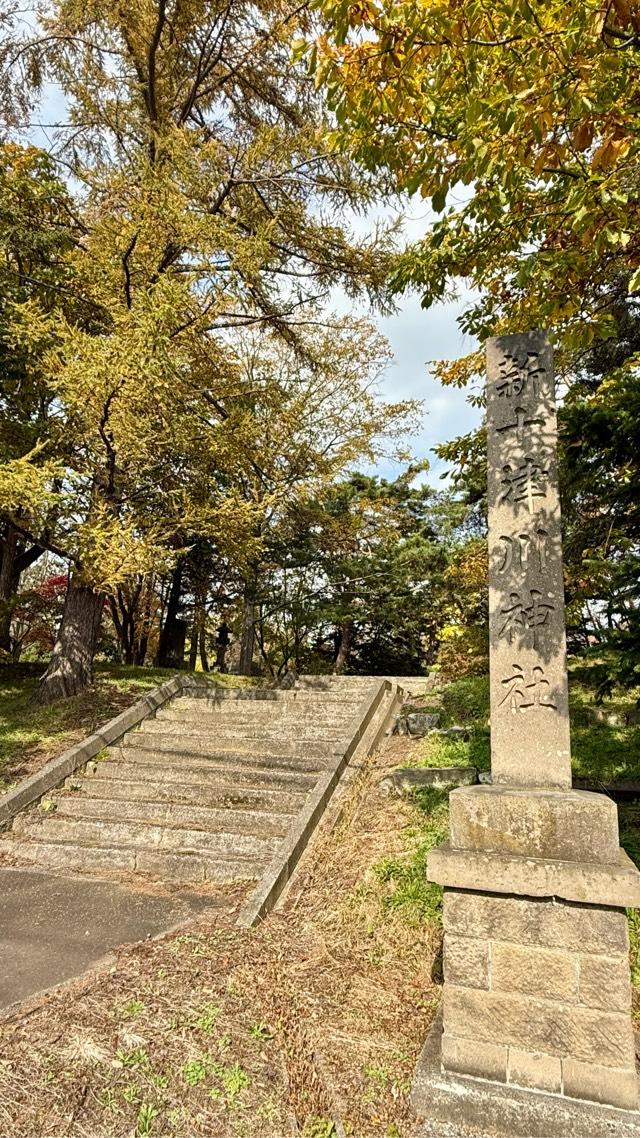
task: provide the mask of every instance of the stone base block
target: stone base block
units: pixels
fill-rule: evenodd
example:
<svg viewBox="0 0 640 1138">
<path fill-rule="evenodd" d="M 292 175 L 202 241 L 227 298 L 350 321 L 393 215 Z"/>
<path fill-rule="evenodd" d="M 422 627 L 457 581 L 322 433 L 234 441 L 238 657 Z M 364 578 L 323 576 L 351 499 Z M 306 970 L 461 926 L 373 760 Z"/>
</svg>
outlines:
<svg viewBox="0 0 640 1138">
<path fill-rule="evenodd" d="M 533 788 L 514 788 L 492 785 L 481 785 L 473 788 L 461 787 L 450 794 L 450 841 L 453 849 L 490 852 L 530 858 L 559 859 L 572 862 L 613 864 L 618 860 L 619 846 L 617 809 L 615 803 L 605 795 L 580 791 L 549 790 Z"/>
<path fill-rule="evenodd" d="M 490 1136 L 496 1138 L 605 1138 L 640 1138 L 640 1112 L 599 1104 L 594 1093 L 594 1066 L 588 1065 L 591 1081 L 581 1089 L 592 1101 L 584 1101 L 577 1096 L 581 1093 L 579 1063 L 575 1063 L 575 1071 L 565 1071 L 564 1080 L 570 1074 L 573 1098 L 539 1089 L 527 1089 L 527 1079 L 532 1078 L 538 1087 L 546 1085 L 557 1090 L 558 1068 L 547 1058 L 513 1048 L 508 1049 L 493 1043 L 464 1043 L 457 1050 L 443 1038 L 440 1013 L 434 1022 L 416 1069 L 411 1096 L 413 1109 L 425 1122 L 423 1138 L 438 1138 L 451 1135 Z M 521 1085 L 503 1082 L 503 1066 L 510 1064 Z M 637 1075 L 626 1071 L 631 1099 L 637 1101 Z M 466 1073 L 474 1064 L 478 1073 L 475 1077 Z M 446 1057 L 448 1071 L 442 1068 Z"/>
<path fill-rule="evenodd" d="M 631 994 L 626 916 L 623 910 L 569 903 L 549 898 L 543 900 L 445 889 L 443 911 L 444 937 L 444 970 L 442 1064 L 445 1070 L 632 1109 L 639 1106 L 631 1012 Z"/>
</svg>

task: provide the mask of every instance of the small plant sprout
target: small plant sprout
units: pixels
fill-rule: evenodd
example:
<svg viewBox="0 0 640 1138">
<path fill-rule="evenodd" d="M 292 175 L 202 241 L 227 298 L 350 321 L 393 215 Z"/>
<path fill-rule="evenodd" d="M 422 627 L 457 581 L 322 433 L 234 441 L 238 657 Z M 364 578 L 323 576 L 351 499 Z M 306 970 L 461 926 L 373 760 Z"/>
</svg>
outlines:
<svg viewBox="0 0 640 1138">
<path fill-rule="evenodd" d="M 124 1006 L 122 1010 L 122 1015 L 127 1018 L 135 1018 L 143 1013 L 145 1009 L 144 1002 L 138 999 L 130 999 Z"/>
<path fill-rule="evenodd" d="M 237 1060 L 234 1064 L 226 1068 L 222 1075 L 222 1081 L 228 1100 L 234 1100 L 240 1092 L 248 1087 L 250 1080 L 246 1072 L 241 1067 Z"/>
<path fill-rule="evenodd" d="M 120 1049 L 117 1053 L 117 1059 L 122 1066 L 126 1068 L 135 1068 L 140 1067 L 145 1068 L 149 1066 L 149 1057 L 145 1049 L 140 1047 L 129 1050 Z"/>
<path fill-rule="evenodd" d="M 252 1038 L 258 1041 L 263 1042 L 272 1039 L 274 1034 L 271 1028 L 267 1025 L 263 1023 L 255 1023 L 250 1029 L 249 1033 Z"/>
<path fill-rule="evenodd" d="M 113 1088 L 106 1088 L 99 1093 L 98 1098 L 100 1104 L 114 1113 L 122 1113 L 117 1104 L 117 1094 Z"/>
<path fill-rule="evenodd" d="M 226 1100 L 227 1106 L 232 1107 L 235 1103 L 240 1093 L 249 1086 L 250 1078 L 237 1061 L 226 1067 L 217 1066 L 213 1072 L 222 1084 L 223 1091 L 218 1088 L 213 1088 L 209 1093 L 212 1099 L 221 1099 L 223 1092 Z"/>
<path fill-rule="evenodd" d="M 139 1108 L 136 1125 L 136 1134 L 137 1138 L 143 1138 L 151 1134 L 154 1119 L 158 1116 L 159 1112 L 157 1107 L 149 1103 L 142 1103 Z"/>
<path fill-rule="evenodd" d="M 215 1061 L 210 1055 L 206 1055 L 188 1061 L 182 1066 L 181 1071 L 182 1077 L 189 1086 L 195 1086 L 204 1081 L 216 1066 Z"/>
<path fill-rule="evenodd" d="M 196 1021 L 196 1027 L 200 1030 L 206 1033 L 211 1033 L 216 1025 L 220 1012 L 220 1008 L 216 1005 L 207 1003 Z"/>
</svg>

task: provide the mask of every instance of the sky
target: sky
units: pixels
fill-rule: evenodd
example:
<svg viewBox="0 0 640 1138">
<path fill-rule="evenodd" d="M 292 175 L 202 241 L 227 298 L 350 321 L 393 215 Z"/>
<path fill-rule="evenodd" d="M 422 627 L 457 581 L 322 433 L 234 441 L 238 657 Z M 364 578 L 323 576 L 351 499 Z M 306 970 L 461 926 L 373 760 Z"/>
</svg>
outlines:
<svg viewBox="0 0 640 1138">
<path fill-rule="evenodd" d="M 464 302 L 441 304 L 426 311 L 421 308 L 419 296 L 403 297 L 398 313 L 379 321 L 379 326 L 390 342 L 394 357 L 383 381 L 382 392 L 387 399 L 412 398 L 423 400 L 422 429 L 416 438 L 408 441 L 419 458 L 428 458 L 431 465 L 427 480 L 431 485 L 442 486 L 441 476 L 446 470 L 446 465 L 431 452 L 434 446 L 472 430 L 480 421 L 480 410 L 469 406 L 465 390 L 443 387 L 433 375 L 429 364 L 431 360 L 459 358 L 474 349 L 475 341 L 461 333 L 456 322 L 457 315 L 464 306 Z M 383 464 L 382 474 L 389 475 L 393 470 L 392 464 Z"/>
<path fill-rule="evenodd" d="M 418 434 L 406 441 L 417 459 L 429 459 L 430 468 L 425 480 L 434 487 L 446 485 L 442 478 L 448 468 L 433 452 L 433 447 L 472 430 L 480 424 L 481 412 L 467 402 L 467 392 L 456 388 L 445 388 L 433 375 L 430 362 L 445 359 L 454 359 L 465 356 L 477 347 L 475 339 L 462 333 L 457 323 L 457 317 L 470 301 L 472 294 L 461 287 L 459 300 L 436 305 L 427 310 L 422 308 L 420 296 L 414 291 L 396 299 L 397 311 L 389 317 L 373 317 L 377 326 L 389 341 L 393 356 L 382 382 L 380 394 L 389 400 L 412 399 L 422 400 L 421 428 Z M 422 198 L 417 200 L 419 204 L 414 209 L 409 201 L 402 217 L 402 243 L 418 241 L 425 233 L 434 217 Z M 382 460 L 376 471 L 385 477 L 395 477 L 400 472 L 397 463 Z M 333 300 L 339 312 L 353 311 L 354 303 L 338 293 Z M 356 235 L 361 237 L 371 223 L 358 218 L 350 220 Z M 379 210 L 375 215 L 377 219 L 394 218 L 398 215 Z"/>
</svg>

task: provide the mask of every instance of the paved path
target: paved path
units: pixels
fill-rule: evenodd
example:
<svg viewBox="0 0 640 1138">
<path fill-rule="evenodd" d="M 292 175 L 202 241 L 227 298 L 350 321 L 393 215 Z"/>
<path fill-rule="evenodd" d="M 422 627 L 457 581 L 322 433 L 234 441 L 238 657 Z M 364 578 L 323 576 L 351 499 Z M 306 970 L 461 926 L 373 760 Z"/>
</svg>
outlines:
<svg viewBox="0 0 640 1138">
<path fill-rule="evenodd" d="M 2 868 L 0 875 L 0 1009 L 82 973 L 119 945 L 141 940 L 148 935 L 156 935 L 210 906 L 208 898 L 184 893 L 179 897 L 160 896 L 142 892 L 124 884 L 80 877 L 66 878 L 31 870 Z"/>
</svg>

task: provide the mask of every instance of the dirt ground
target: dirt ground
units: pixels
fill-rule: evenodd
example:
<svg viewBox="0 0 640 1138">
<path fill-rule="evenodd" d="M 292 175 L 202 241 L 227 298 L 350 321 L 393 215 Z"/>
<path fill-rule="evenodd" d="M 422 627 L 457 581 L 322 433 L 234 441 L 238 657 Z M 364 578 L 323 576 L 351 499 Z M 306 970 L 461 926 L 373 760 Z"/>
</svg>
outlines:
<svg viewBox="0 0 640 1138">
<path fill-rule="evenodd" d="M 247 932 L 234 927 L 238 907 L 229 906 L 202 916 L 179 933 L 120 950 L 114 964 L 49 994 L 0 1021 L 0 1134 L 5 1138 L 143 1135 L 218 1136 L 331 1138 L 334 1119 L 354 1138 L 406 1138 L 414 1128 L 406 1098 L 417 1056 L 439 1001 L 440 930 L 436 919 L 425 920 L 412 904 L 389 905 L 392 889 L 379 868 L 384 859 L 409 857 L 421 819 L 418 807 L 407 800 L 386 796 L 377 786 L 386 770 L 401 763 L 416 744 L 392 737 L 378 755 L 355 769 L 295 879 L 283 907 L 258 928 Z"/>
</svg>

